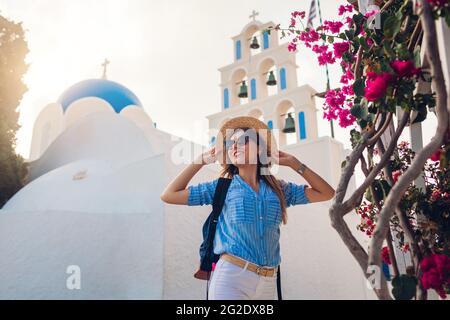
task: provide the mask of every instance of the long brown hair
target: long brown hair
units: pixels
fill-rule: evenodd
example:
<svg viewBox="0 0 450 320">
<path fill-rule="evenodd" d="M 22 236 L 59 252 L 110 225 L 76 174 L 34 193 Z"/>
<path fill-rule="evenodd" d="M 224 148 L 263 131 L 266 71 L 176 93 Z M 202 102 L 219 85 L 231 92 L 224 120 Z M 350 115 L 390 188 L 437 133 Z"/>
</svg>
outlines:
<svg viewBox="0 0 450 320">
<path fill-rule="evenodd" d="M 257 176 L 258 182 L 261 177 L 270 187 L 277 195 L 279 199 L 282 215 L 282 220 L 283 224 L 287 224 L 287 214 L 285 198 L 283 192 L 281 183 L 276 177 L 269 173 L 269 169 L 271 165 L 270 160 L 264 162 L 268 164 L 262 164 L 259 153 L 261 147 L 263 151 L 263 156 L 267 155 L 270 156 L 267 152 L 267 148 L 265 143 L 263 139 L 259 139 L 259 133 L 255 129 L 257 140 L 258 155 L 257 162 Z M 228 161 L 223 161 L 224 165 L 220 173 L 221 177 L 233 178 L 234 175 L 239 173 L 238 167 Z M 228 160 L 228 151 L 225 146 L 225 138 L 223 141 L 223 157 Z M 233 130 L 235 131 L 240 129 L 245 132 L 250 129 L 255 130 L 252 128 L 243 127 L 245 128 L 237 128 Z M 265 170 L 265 174 L 261 174 L 261 170 L 267 168 L 267 170 Z"/>
</svg>

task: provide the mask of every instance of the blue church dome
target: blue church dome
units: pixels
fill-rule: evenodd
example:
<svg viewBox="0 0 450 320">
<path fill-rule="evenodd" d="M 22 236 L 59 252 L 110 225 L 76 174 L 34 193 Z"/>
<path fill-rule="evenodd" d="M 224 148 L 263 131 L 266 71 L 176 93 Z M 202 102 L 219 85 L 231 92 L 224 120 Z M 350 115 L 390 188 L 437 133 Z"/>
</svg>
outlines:
<svg viewBox="0 0 450 320">
<path fill-rule="evenodd" d="M 58 101 L 62 106 L 64 111 L 66 111 L 70 104 L 79 99 L 87 97 L 98 97 L 108 102 L 114 109 L 118 113 L 124 108 L 130 105 L 143 106 L 137 96 L 130 90 L 124 86 L 116 82 L 104 79 L 88 79 L 75 84 L 69 88 L 59 97 Z"/>
</svg>

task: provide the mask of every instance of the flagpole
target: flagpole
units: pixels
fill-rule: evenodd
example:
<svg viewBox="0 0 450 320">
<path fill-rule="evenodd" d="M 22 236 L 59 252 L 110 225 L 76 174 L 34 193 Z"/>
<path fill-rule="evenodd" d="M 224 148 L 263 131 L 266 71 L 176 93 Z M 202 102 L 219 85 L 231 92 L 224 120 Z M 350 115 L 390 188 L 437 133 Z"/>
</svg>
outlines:
<svg viewBox="0 0 450 320">
<path fill-rule="evenodd" d="M 325 66 L 326 72 L 326 76 L 327 82 L 326 89 L 327 93 L 330 89 L 330 85 L 329 72 L 328 65 L 326 62 Z M 320 4 L 320 0 L 317 0 L 318 9 L 319 13 L 320 25 L 322 25 L 322 20 Z M 334 134 L 333 119 L 330 119 L 331 137 L 334 138 Z"/>
</svg>

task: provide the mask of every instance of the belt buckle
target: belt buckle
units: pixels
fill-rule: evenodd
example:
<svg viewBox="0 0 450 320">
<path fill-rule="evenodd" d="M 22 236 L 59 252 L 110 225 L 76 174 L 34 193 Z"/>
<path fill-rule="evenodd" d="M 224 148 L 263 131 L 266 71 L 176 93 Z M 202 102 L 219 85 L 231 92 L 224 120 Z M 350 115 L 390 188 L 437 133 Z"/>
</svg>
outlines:
<svg viewBox="0 0 450 320">
<path fill-rule="evenodd" d="M 257 266 L 256 270 L 256 274 L 259 275 L 261 275 L 261 272 L 263 268 L 261 266 Z"/>
<path fill-rule="evenodd" d="M 260 266 L 258 266 L 256 270 L 256 273 L 261 276 L 267 276 L 267 275 L 270 270 L 268 268 Z"/>
</svg>

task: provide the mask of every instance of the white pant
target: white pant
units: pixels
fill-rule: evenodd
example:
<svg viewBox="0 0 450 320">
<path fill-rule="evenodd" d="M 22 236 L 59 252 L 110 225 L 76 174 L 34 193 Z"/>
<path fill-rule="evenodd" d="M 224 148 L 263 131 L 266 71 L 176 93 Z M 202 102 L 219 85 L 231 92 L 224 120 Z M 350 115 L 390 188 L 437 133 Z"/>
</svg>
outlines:
<svg viewBox="0 0 450 320">
<path fill-rule="evenodd" d="M 235 265 L 222 259 L 219 259 L 211 276 L 211 280 L 209 286 L 208 300 L 274 300 L 276 296 L 276 289 L 277 273 L 270 277 L 261 276 L 253 272 Z"/>
</svg>

